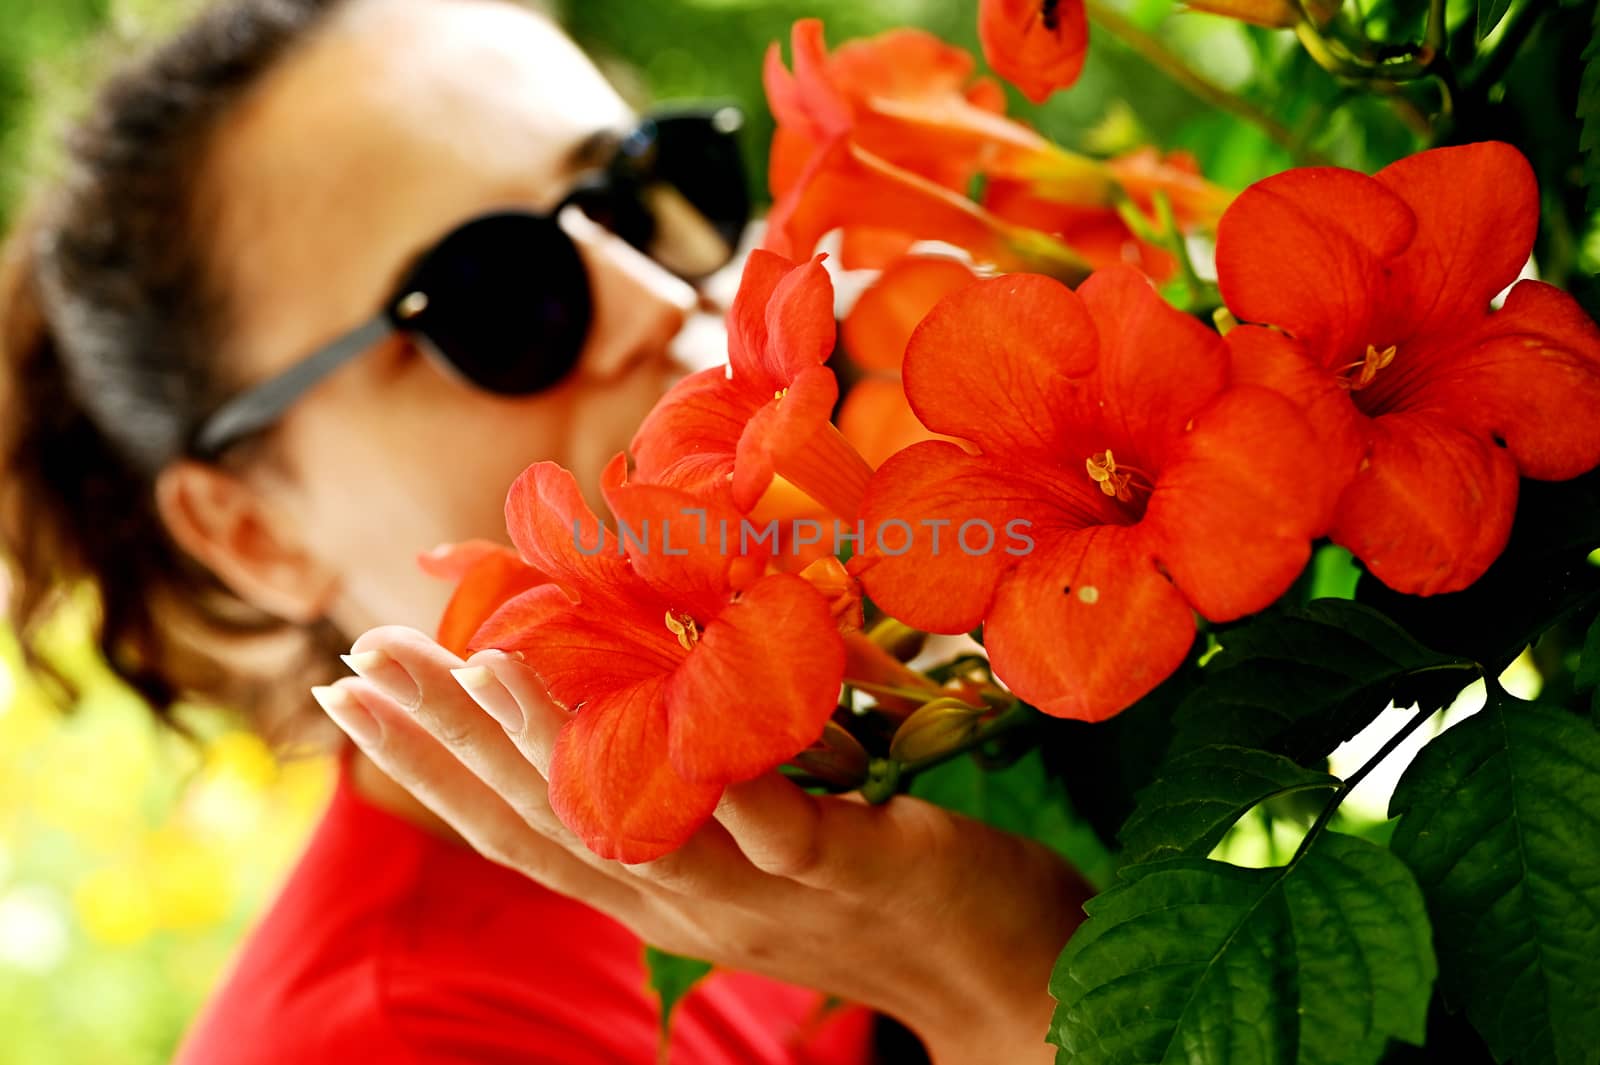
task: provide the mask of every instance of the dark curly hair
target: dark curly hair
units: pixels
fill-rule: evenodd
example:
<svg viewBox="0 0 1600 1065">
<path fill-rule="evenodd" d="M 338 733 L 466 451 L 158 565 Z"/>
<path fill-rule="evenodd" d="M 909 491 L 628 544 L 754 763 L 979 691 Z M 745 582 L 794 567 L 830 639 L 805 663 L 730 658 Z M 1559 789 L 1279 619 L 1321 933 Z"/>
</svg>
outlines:
<svg viewBox="0 0 1600 1065">
<path fill-rule="evenodd" d="M 199 417 L 231 389 L 216 360 L 227 306 L 214 286 L 195 185 L 211 140 L 233 104 L 322 22 L 342 0 L 230 0 L 201 13 L 185 30 L 108 81 L 89 115 L 69 138 L 65 178 L 25 211 L 0 261 L 0 551 L 13 565 L 8 610 L 31 663 L 49 669 L 38 649 L 39 626 L 70 589 L 88 584 L 98 596 L 96 640 L 109 666 L 168 720 L 174 703 L 194 698 L 250 710 L 267 733 L 298 714 L 305 685 L 321 678 L 338 638 L 329 626 L 291 626 L 244 602 L 170 540 L 155 508 L 154 477 L 180 451 Z M 279 676 L 286 653 L 306 667 L 292 688 L 220 663 L 222 652 L 243 646 L 275 650 Z"/>
</svg>

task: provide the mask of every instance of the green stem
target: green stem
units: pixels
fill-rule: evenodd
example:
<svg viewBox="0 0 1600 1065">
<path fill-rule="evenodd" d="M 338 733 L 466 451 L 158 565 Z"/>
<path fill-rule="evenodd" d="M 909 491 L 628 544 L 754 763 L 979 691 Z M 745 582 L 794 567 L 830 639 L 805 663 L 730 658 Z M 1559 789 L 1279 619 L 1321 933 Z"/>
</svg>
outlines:
<svg viewBox="0 0 1600 1065">
<path fill-rule="evenodd" d="M 854 688 L 875 696 L 885 696 L 925 702 L 938 698 L 943 694 L 948 694 L 937 688 L 923 689 L 912 689 L 875 683 L 868 681 L 845 678 L 843 684 L 848 687 Z"/>
<path fill-rule="evenodd" d="M 1175 216 L 1169 197 L 1162 190 L 1157 190 L 1153 197 L 1157 217 L 1168 249 L 1178 263 L 1179 271 L 1189 297 L 1189 311 L 1195 311 L 1208 303 L 1215 304 L 1220 303 L 1220 297 L 1209 300 L 1208 286 L 1198 275 L 1192 262 L 1184 236 Z"/>
<path fill-rule="evenodd" d="M 1263 109 L 1192 70 L 1176 52 L 1120 13 L 1095 0 L 1087 0 L 1086 8 L 1092 20 L 1194 97 L 1210 105 L 1256 126 L 1271 139 L 1286 149 L 1302 165 L 1328 165 L 1329 159 L 1304 145 L 1287 126 Z"/>
<path fill-rule="evenodd" d="M 1391 754 L 1418 728 L 1442 708 L 1429 708 L 1423 707 L 1374 754 L 1348 778 L 1334 793 L 1305 836 L 1289 864 L 1293 864 L 1303 856 L 1318 836 L 1324 831 L 1341 804 L 1366 776 Z M 1482 668 L 1475 663 L 1454 663 L 1447 665 L 1415 670 L 1411 675 L 1455 669 L 1480 672 Z"/>
<path fill-rule="evenodd" d="M 898 792 L 901 778 L 901 764 L 889 758 L 873 758 L 869 764 L 867 778 L 861 788 L 862 795 L 870 804 L 877 805 L 887 801 Z"/>
<path fill-rule="evenodd" d="M 1373 50 L 1371 54 L 1359 54 L 1338 38 L 1324 33 L 1310 13 L 1304 0 L 1292 0 L 1302 18 L 1295 28 L 1296 35 L 1314 61 L 1330 73 L 1352 80 L 1371 83 L 1382 91 L 1388 91 L 1405 82 L 1414 81 L 1438 73 L 1437 66 L 1443 58 L 1446 28 L 1444 0 L 1431 0 L 1423 44 Z"/>
<path fill-rule="evenodd" d="M 911 782 L 917 774 L 943 764 L 1005 734 L 1035 723 L 1040 719 L 1039 713 L 1030 706 L 1018 701 L 979 727 L 967 741 L 934 755 L 911 762 L 902 763 L 889 758 L 874 758 L 869 765 L 867 778 L 861 789 L 863 797 L 875 804 L 885 802 Z"/>
</svg>

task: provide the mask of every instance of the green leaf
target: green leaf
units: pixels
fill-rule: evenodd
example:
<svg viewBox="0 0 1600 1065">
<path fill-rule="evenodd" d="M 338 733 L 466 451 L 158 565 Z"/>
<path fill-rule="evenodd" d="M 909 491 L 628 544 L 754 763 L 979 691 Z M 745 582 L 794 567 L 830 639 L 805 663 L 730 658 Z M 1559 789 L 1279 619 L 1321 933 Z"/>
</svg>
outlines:
<svg viewBox="0 0 1600 1065">
<path fill-rule="evenodd" d="M 1216 745 L 1198 748 L 1176 757 L 1162 767 L 1156 780 L 1139 794 L 1139 805 L 1119 834 L 1125 849 L 1124 860 L 1133 863 L 1181 855 L 1205 858 L 1243 813 L 1268 798 L 1310 788 L 1336 788 L 1340 782 L 1335 776 L 1303 768 L 1287 758 L 1264 751 L 1235 746 Z"/>
<path fill-rule="evenodd" d="M 1587 632 L 1579 663 L 1579 667 L 1574 680 L 1574 687 L 1579 693 L 1592 689 L 1591 704 L 1591 712 L 1597 722 L 1600 722 L 1600 615 L 1597 615 Z"/>
<path fill-rule="evenodd" d="M 1593 31 L 1589 42 L 1582 54 L 1583 70 L 1580 82 L 1577 115 L 1582 124 L 1579 145 L 1582 156 L 1582 181 L 1589 189 L 1587 206 L 1590 211 L 1600 211 L 1600 6 L 1596 6 Z"/>
<path fill-rule="evenodd" d="M 1384 849 L 1351 837 L 1326 832 L 1286 868 L 1251 870 L 1188 856 L 1128 867 L 1115 887 L 1087 903 L 1088 917 L 1058 959 L 1049 988 L 1058 1001 L 1049 1039 L 1062 1048 L 1058 1061 L 1082 1065 L 1142 1065 L 1157 1062 L 1228 1065 L 1371 1065 L 1392 1037 L 1420 1044 L 1436 970 L 1422 895 L 1407 867 Z"/>
<path fill-rule="evenodd" d="M 1498 672 L 1560 619 L 1600 602 L 1600 568 L 1587 559 L 1600 544 L 1600 469 L 1566 482 L 1523 481 L 1520 486 L 1516 517 L 1507 548 L 1483 576 L 1462 592 L 1423 597 L 1397 594 L 1366 573 L 1358 586 L 1357 600 L 1374 607 L 1435 651 L 1471 658 Z"/>
<path fill-rule="evenodd" d="M 918 774 L 911 785 L 910 794 L 995 827 L 1039 841 L 1064 856 L 1097 888 L 1109 882 L 1114 864 L 1109 851 L 1086 822 L 1077 815 L 1060 782 L 1046 774 L 1039 752 L 1034 751 L 1001 770 L 985 770 L 973 756 L 962 757 Z"/>
<path fill-rule="evenodd" d="M 1391 800 L 1390 813 L 1401 815 L 1391 847 L 1415 872 L 1436 925 L 1446 999 L 1466 1012 L 1499 1060 L 1525 1065 L 1600 1063 L 1596 1018 L 1600 1005 L 1600 735 L 1587 720 L 1563 711 L 1498 695 L 1484 710 L 1443 733 L 1424 748 L 1401 779 Z"/>
<path fill-rule="evenodd" d="M 1477 38 L 1480 41 L 1495 29 L 1508 11 L 1512 0 L 1478 0 L 1477 9 L 1477 26 L 1476 30 Z"/>
<path fill-rule="evenodd" d="M 1175 716 L 1174 754 L 1214 743 L 1262 748 L 1304 765 L 1316 761 L 1375 719 L 1391 702 L 1402 708 L 1416 703 L 1433 708 L 1444 705 L 1477 674 L 1472 662 L 1431 651 L 1372 608 L 1342 600 L 1317 600 L 1301 608 L 1266 616 L 1220 634 L 1222 650 L 1206 665 L 1204 682 L 1186 699 Z"/>
<path fill-rule="evenodd" d="M 713 969 L 711 963 L 677 955 L 646 945 L 644 949 L 649 988 L 658 996 L 660 1003 L 660 1029 L 663 1062 L 670 1035 L 671 1015 L 679 1001 L 691 990 L 693 986 Z"/>
</svg>

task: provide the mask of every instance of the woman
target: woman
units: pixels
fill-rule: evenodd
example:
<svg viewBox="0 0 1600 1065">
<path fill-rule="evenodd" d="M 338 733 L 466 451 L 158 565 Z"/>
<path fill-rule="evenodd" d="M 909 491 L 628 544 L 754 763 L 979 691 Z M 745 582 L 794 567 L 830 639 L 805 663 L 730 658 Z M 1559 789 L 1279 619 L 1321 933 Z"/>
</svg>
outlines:
<svg viewBox="0 0 1600 1065">
<path fill-rule="evenodd" d="M 111 83 L 73 142 L 68 175 L 13 237 L 7 257 L 0 450 L 5 538 L 20 570 L 11 606 L 24 631 L 64 578 L 90 578 L 104 601 L 102 646 L 113 665 L 160 709 L 188 696 L 241 702 L 282 735 L 332 655 L 363 633 L 348 661 L 364 676 L 317 689 L 320 702 L 357 742 L 318 834 L 179 1057 L 185 1063 L 347 1060 L 625 1062 L 652 1060 L 657 1030 L 639 962 L 639 939 L 764 975 L 716 977 L 680 1011 L 673 1042 L 682 1061 L 863 1061 L 859 1019 L 816 1016 L 818 996 L 773 981 L 801 984 L 891 1014 L 919 1033 L 938 1063 L 1048 1060 L 1046 978 L 1083 898 L 1078 879 L 1045 849 L 906 799 L 875 810 L 847 800 L 817 802 L 775 777 L 732 788 L 715 821 L 670 859 L 635 868 L 599 861 L 563 833 L 542 802 L 540 767 L 559 716 L 521 664 L 493 654 L 465 667 L 428 638 L 450 588 L 417 571 L 417 550 L 442 542 L 503 537 L 502 492 L 528 461 L 555 458 L 590 485 L 678 371 L 671 350 L 698 300 L 681 259 L 637 236 L 589 181 L 637 120 L 586 59 L 547 19 L 504 0 L 241 0 L 209 10 L 174 41 Z M 688 215 L 655 198 L 660 233 Z M 572 199 L 618 232 L 557 206 Z"/>
</svg>

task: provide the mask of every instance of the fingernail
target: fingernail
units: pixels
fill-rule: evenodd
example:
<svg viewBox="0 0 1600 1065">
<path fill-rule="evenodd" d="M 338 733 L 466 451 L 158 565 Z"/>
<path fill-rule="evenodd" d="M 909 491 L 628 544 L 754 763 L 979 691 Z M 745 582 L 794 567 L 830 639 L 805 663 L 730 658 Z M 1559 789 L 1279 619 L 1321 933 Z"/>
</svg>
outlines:
<svg viewBox="0 0 1600 1065">
<path fill-rule="evenodd" d="M 384 692 L 403 706 L 414 710 L 420 703 L 420 689 L 405 667 L 385 651 L 373 650 L 340 656 L 347 666 L 358 675 L 374 683 Z"/>
<path fill-rule="evenodd" d="M 495 678 L 490 670 L 482 666 L 470 666 L 451 670 L 452 675 L 470 692 L 484 690 L 495 683 Z"/>
<path fill-rule="evenodd" d="M 450 670 L 452 675 L 474 701 L 509 732 L 518 733 L 525 727 L 525 720 L 520 706 L 510 692 L 486 666 L 468 666 Z"/>
<path fill-rule="evenodd" d="M 392 660 L 388 654 L 380 650 L 371 651 L 341 655 L 341 659 L 355 672 L 362 674 L 376 669 Z"/>
<path fill-rule="evenodd" d="M 365 747 L 374 745 L 381 737 L 381 729 L 377 721 L 361 703 L 343 689 L 333 686 L 316 686 L 310 689 L 312 696 L 336 724 L 359 745 Z"/>
</svg>

